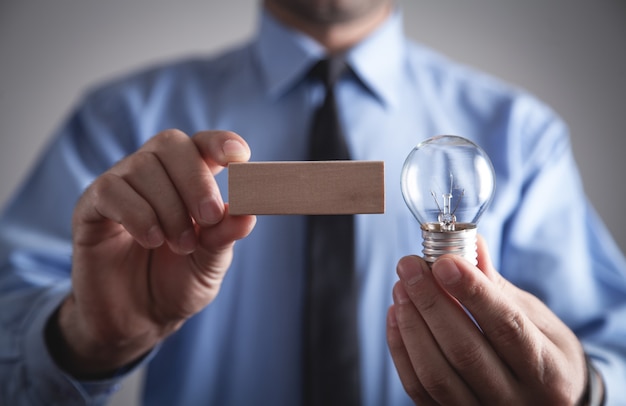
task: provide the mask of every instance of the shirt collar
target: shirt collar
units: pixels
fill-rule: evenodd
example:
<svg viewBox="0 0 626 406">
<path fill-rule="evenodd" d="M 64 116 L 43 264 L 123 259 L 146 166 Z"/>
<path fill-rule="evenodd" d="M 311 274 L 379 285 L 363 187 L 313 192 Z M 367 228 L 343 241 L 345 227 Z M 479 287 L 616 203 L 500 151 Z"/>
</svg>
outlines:
<svg viewBox="0 0 626 406">
<path fill-rule="evenodd" d="M 258 60 L 265 85 L 269 94 L 274 97 L 282 95 L 303 78 L 314 63 L 325 56 L 325 50 L 319 43 L 302 33 L 280 23 L 264 9 L 261 15 L 260 31 L 255 46 Z M 384 104 L 392 106 L 397 105 L 400 96 L 402 72 L 405 53 L 402 18 L 400 11 L 396 10 L 385 23 L 361 42 L 347 52 L 346 59 L 354 72 L 365 87 Z"/>
</svg>

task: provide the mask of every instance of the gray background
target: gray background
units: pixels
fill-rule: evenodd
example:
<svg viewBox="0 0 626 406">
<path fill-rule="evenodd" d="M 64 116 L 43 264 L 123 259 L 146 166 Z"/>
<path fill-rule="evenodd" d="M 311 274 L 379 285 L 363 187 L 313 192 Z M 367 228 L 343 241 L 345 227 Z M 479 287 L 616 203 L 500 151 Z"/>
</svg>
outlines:
<svg viewBox="0 0 626 406">
<path fill-rule="evenodd" d="M 626 224 L 623 177 L 626 173 L 626 161 L 624 157 L 626 113 L 623 100 L 626 89 L 626 4 L 621 0 L 440 0 L 434 1 L 404 0 L 406 30 L 410 36 L 463 62 L 482 69 L 529 90 L 554 107 L 570 125 L 574 150 L 589 197 L 622 248 L 626 248 Z M 258 0 L 203 1 L 117 0 L 0 0 L 0 206 L 4 206 L 26 174 L 54 130 L 87 86 L 146 64 L 191 54 L 213 52 L 249 37 L 256 27 Z M 142 376 L 137 375 L 112 402 L 116 405 L 136 405 L 136 385 Z M 556 189 L 553 195 L 544 197 L 546 206 L 561 196 Z"/>
</svg>

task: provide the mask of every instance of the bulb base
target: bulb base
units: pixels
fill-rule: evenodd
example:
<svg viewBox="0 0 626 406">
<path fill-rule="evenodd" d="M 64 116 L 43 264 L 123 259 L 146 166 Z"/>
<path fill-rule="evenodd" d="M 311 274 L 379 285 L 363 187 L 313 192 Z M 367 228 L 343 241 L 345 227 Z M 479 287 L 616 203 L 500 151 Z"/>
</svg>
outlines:
<svg viewBox="0 0 626 406">
<path fill-rule="evenodd" d="M 438 258 L 445 254 L 454 254 L 463 257 L 471 263 L 477 266 L 477 232 L 475 224 L 463 223 L 456 223 L 454 231 L 443 231 L 438 223 L 422 224 L 423 250 L 423 257 L 427 262 L 432 263 Z"/>
</svg>

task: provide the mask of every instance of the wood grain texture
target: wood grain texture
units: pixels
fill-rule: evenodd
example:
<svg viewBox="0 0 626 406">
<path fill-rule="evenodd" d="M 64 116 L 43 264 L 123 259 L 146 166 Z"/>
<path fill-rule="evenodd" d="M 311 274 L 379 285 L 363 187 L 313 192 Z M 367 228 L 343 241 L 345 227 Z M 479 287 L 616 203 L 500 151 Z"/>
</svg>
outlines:
<svg viewBox="0 0 626 406">
<path fill-rule="evenodd" d="M 384 163 L 380 161 L 304 161 L 300 162 L 261 162 L 231 163 L 228 168 L 229 196 L 229 212 L 234 215 L 252 214 L 261 215 L 299 214 L 306 215 L 331 214 L 360 214 L 383 213 L 385 201 L 384 190 Z"/>
</svg>

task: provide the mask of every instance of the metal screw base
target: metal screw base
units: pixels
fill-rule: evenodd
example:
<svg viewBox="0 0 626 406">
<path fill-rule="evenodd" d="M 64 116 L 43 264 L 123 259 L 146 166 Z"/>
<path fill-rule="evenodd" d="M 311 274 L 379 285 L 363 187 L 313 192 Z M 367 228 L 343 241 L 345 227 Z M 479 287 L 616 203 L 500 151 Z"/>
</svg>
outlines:
<svg viewBox="0 0 626 406">
<path fill-rule="evenodd" d="M 471 263 L 477 266 L 477 233 L 476 226 L 472 224 L 462 223 L 455 224 L 455 231 L 441 231 L 440 227 L 438 223 L 422 224 L 423 250 L 423 255 L 425 260 L 430 263 L 434 262 L 439 257 L 445 254 L 454 254 L 463 257 Z"/>
</svg>

